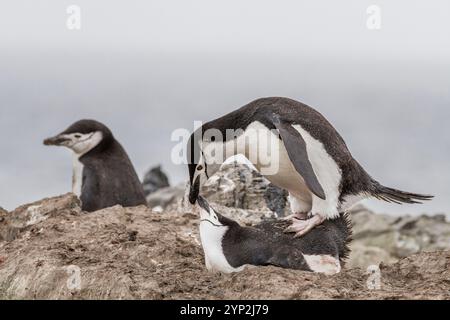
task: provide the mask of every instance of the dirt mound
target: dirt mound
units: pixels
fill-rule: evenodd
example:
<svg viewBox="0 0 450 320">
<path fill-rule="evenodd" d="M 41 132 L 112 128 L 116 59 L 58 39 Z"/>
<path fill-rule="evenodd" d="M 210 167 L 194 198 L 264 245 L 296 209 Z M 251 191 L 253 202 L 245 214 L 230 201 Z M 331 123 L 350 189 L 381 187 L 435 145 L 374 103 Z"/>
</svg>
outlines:
<svg viewBox="0 0 450 320">
<path fill-rule="evenodd" d="M 168 212 L 158 214 L 144 207 L 124 208 L 118 206 L 87 214 L 80 211 L 77 198 L 70 194 L 21 207 L 12 213 L 0 215 L 0 299 L 24 299 L 28 298 L 51 299 L 224 299 L 313 299 L 331 298 L 388 299 L 411 298 L 450 299 L 450 251 L 420 253 L 401 260 L 393 265 L 383 265 L 371 275 L 359 268 L 343 270 L 339 275 L 329 276 L 273 267 L 250 267 L 240 273 L 227 275 L 207 272 L 204 266 L 203 255 L 198 236 L 198 217 L 191 213 Z"/>
</svg>

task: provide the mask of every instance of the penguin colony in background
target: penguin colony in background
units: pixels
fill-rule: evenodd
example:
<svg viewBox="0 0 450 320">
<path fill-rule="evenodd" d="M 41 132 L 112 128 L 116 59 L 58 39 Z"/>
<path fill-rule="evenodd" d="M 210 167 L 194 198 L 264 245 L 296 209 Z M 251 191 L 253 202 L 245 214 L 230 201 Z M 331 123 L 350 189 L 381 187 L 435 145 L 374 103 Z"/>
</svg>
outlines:
<svg viewBox="0 0 450 320">
<path fill-rule="evenodd" d="M 348 217 L 344 213 L 335 219 L 326 221 L 309 233 L 302 237 L 293 239 L 292 235 L 283 232 L 287 222 L 280 220 L 268 220 L 252 227 L 242 227 L 237 222 L 225 217 L 213 209 L 203 197 L 199 196 L 198 203 L 200 210 L 200 237 L 205 256 L 205 262 L 207 269 L 227 273 L 241 271 L 247 265 L 264 266 L 271 265 L 279 267 L 332 274 L 338 273 L 349 253 L 348 245 L 351 235 L 351 227 Z"/>
<path fill-rule="evenodd" d="M 114 137 L 111 131 L 102 123 L 92 120 L 80 120 L 61 133 L 44 141 L 45 145 L 65 146 L 73 151 L 73 171 L 72 186 L 73 192 L 79 197 L 83 210 L 90 212 L 116 205 L 127 207 L 142 205 L 146 205 L 143 187 L 127 154 L 121 145 Z"/>
<path fill-rule="evenodd" d="M 406 192 L 384 186 L 370 176 L 352 156 L 343 139 L 333 127 L 319 112 L 304 104 L 288 98 L 273 97 L 256 100 L 224 116 L 207 123 L 192 134 L 188 146 L 188 157 L 190 180 L 189 201 L 194 204 L 199 194 L 201 185 L 221 167 L 217 164 L 226 160 L 217 158 L 219 154 L 207 150 L 226 150 L 226 157 L 241 154 L 246 156 L 258 170 L 267 165 L 259 162 L 259 158 L 252 159 L 251 154 L 270 155 L 270 166 L 278 168 L 275 172 L 269 175 L 262 174 L 275 185 L 289 192 L 289 200 L 292 211 L 291 224 L 285 231 L 295 232 L 295 236 L 302 236 L 324 221 L 338 218 L 340 212 L 344 212 L 363 199 L 371 197 L 394 203 L 419 203 L 423 200 L 430 200 L 432 196 Z M 210 130 L 221 133 L 221 140 L 205 134 Z M 226 131 L 231 129 L 239 134 L 230 136 Z M 268 144 L 266 139 L 259 139 L 270 136 L 273 144 Z M 264 134 L 255 137 L 254 131 Z"/>
</svg>

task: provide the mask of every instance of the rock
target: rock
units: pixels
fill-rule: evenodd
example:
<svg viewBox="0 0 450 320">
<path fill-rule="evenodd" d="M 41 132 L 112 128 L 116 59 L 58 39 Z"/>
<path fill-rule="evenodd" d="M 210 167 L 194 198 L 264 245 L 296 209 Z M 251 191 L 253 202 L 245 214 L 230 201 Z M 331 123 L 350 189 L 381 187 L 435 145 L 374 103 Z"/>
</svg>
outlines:
<svg viewBox="0 0 450 320">
<path fill-rule="evenodd" d="M 269 209 L 277 214 L 278 217 L 285 217 L 288 205 L 288 195 L 289 193 L 285 190 L 278 187 L 270 183 L 267 188 L 264 194 L 264 199 Z"/>
<path fill-rule="evenodd" d="M 168 206 L 177 204 L 183 198 L 185 191 L 185 184 L 181 184 L 174 187 L 167 187 L 159 189 L 152 193 L 147 196 L 147 202 L 150 207 L 154 209 L 158 207 L 157 211 L 163 212 Z"/>
<path fill-rule="evenodd" d="M 48 199 L 19 207 L 13 211 L 6 215 L 2 215 L 0 219 L 0 241 L 10 241 L 16 238 L 18 234 L 26 230 L 30 230 L 35 225 L 47 219 L 53 215 L 68 211 L 73 212 L 81 212 L 79 199 L 73 193 L 68 193 L 68 194 L 58 197 Z"/>
<path fill-rule="evenodd" d="M 346 267 L 341 273 L 331 276 L 302 271 L 283 269 L 271 266 L 246 268 L 243 272 L 232 274 L 211 273 L 206 271 L 198 231 L 198 215 L 188 212 L 165 211 L 164 215 L 156 214 L 146 207 L 125 208 L 117 206 L 86 214 L 80 212 L 79 205 L 72 194 L 53 198 L 22 207 L 15 214 L 23 229 L 13 238 L 0 242 L 0 299 L 224 299 L 450 299 L 450 251 L 422 252 L 400 260 L 393 264 L 382 263 L 380 267 L 380 288 L 372 291 L 368 285 L 370 278 L 365 269 Z M 29 207 L 36 208 L 43 217 L 28 212 Z M 243 210 L 225 207 L 229 209 L 228 215 Z M 254 219 L 258 215 L 249 213 L 249 218 Z"/>
<path fill-rule="evenodd" d="M 351 216 L 353 224 L 353 239 L 368 238 L 389 232 L 392 226 L 398 218 L 391 216 L 378 215 L 368 209 L 362 205 L 358 205 L 353 209 L 351 211 Z"/>
<path fill-rule="evenodd" d="M 3 230 L 3 226 L 7 224 L 7 219 L 9 215 L 9 212 L 0 207 L 0 241 L 1 241 L 7 238 L 9 238 L 12 236 L 9 236 L 7 231 L 5 230 Z"/>
<path fill-rule="evenodd" d="M 270 182 L 260 174 L 246 165 L 234 162 L 234 163 L 223 165 L 221 169 L 206 182 L 202 190 L 202 195 L 206 197 L 210 202 L 216 203 L 224 206 L 243 209 L 247 209 L 264 212 L 275 212 L 282 217 L 286 210 L 286 198 L 287 194 L 282 190 L 270 184 Z"/>
<path fill-rule="evenodd" d="M 204 184 L 202 191 L 202 195 L 206 197 L 209 201 L 230 207 L 245 209 L 264 209 L 265 205 L 263 198 L 266 188 L 269 182 L 258 173 L 250 169 L 247 165 L 235 163 L 230 164 L 226 164 Z"/>
<path fill-rule="evenodd" d="M 432 251 L 437 250 L 446 250 L 450 249 L 450 223 L 445 220 L 445 216 L 441 215 L 430 216 L 422 215 L 415 217 L 405 217 L 399 220 L 393 227 L 400 233 L 397 256 L 402 257 L 424 250 Z"/>
<path fill-rule="evenodd" d="M 10 213 L 1 207 L 0 208 L 0 224 L 9 214 Z"/>
<path fill-rule="evenodd" d="M 346 263 L 346 268 L 355 268 L 359 267 L 365 269 L 372 265 L 378 265 L 382 263 L 388 264 L 396 262 L 398 259 L 394 258 L 388 251 L 382 248 L 374 246 L 366 245 L 355 242 L 350 244 L 350 255 L 348 260 Z"/>
<path fill-rule="evenodd" d="M 145 195 L 147 196 L 155 192 L 160 189 L 169 187 L 170 185 L 169 180 L 166 174 L 162 171 L 161 166 L 156 166 L 158 167 L 151 168 L 145 175 L 143 181 L 143 186 Z"/>
<path fill-rule="evenodd" d="M 351 215 L 353 226 L 353 241 L 351 245 L 353 250 L 350 256 L 349 265 L 363 267 L 380 262 L 389 263 L 422 251 L 450 250 L 450 223 L 446 222 L 444 216 L 438 215 L 430 217 L 425 215 L 417 216 L 404 216 L 398 217 L 380 214 L 376 214 L 360 205 L 351 211 Z"/>
</svg>

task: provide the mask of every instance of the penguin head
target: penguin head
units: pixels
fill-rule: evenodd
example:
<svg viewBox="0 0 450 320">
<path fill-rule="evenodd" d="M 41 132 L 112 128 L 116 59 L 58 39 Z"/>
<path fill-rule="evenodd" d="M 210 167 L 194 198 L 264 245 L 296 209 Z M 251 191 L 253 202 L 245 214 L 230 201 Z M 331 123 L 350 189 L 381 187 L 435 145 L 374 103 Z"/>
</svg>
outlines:
<svg viewBox="0 0 450 320">
<path fill-rule="evenodd" d="M 198 163 L 189 164 L 190 181 L 190 185 L 189 200 L 191 204 L 195 204 L 198 199 L 201 188 L 208 179 L 209 178 L 208 171 L 208 166 L 204 159 L 202 155 L 198 162 Z"/>
<path fill-rule="evenodd" d="M 200 224 L 207 224 L 210 226 L 218 228 L 225 227 L 230 228 L 239 226 L 239 224 L 231 219 L 227 218 L 216 211 L 210 206 L 206 199 L 201 196 L 198 196 L 197 202 L 200 208 Z"/>
<path fill-rule="evenodd" d="M 69 148 L 74 151 L 74 153 L 81 156 L 87 153 L 93 149 L 101 145 L 106 146 L 109 142 L 113 140 L 113 136 L 110 130 L 106 126 L 99 122 L 94 120 L 81 120 L 76 122 L 64 131 L 57 135 L 44 140 L 44 145 L 48 145 L 63 146 Z"/>
<path fill-rule="evenodd" d="M 194 132 L 191 136 L 188 143 L 188 160 L 188 164 L 190 179 L 190 185 L 189 200 L 191 204 L 195 204 L 199 196 L 200 190 L 206 181 L 220 169 L 220 165 L 212 158 L 208 159 L 202 149 L 206 147 L 211 143 L 206 138 L 202 138 L 201 128 Z"/>
</svg>

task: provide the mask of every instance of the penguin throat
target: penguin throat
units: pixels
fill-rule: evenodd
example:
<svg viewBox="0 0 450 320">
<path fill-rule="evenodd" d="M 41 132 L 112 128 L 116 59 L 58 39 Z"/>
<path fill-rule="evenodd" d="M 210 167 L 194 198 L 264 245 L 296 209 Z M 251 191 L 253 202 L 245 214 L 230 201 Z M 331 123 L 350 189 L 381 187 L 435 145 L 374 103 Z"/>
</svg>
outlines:
<svg viewBox="0 0 450 320">
<path fill-rule="evenodd" d="M 203 219 L 199 221 L 201 222 L 199 223 L 206 222 L 210 224 L 215 227 L 226 227 L 228 226 L 216 224 L 213 222 L 207 219 Z"/>
<path fill-rule="evenodd" d="M 81 196 L 83 173 L 84 166 L 79 160 L 79 156 L 76 154 L 74 154 L 73 159 L 73 165 L 72 186 L 72 191 L 79 199 Z"/>
</svg>

